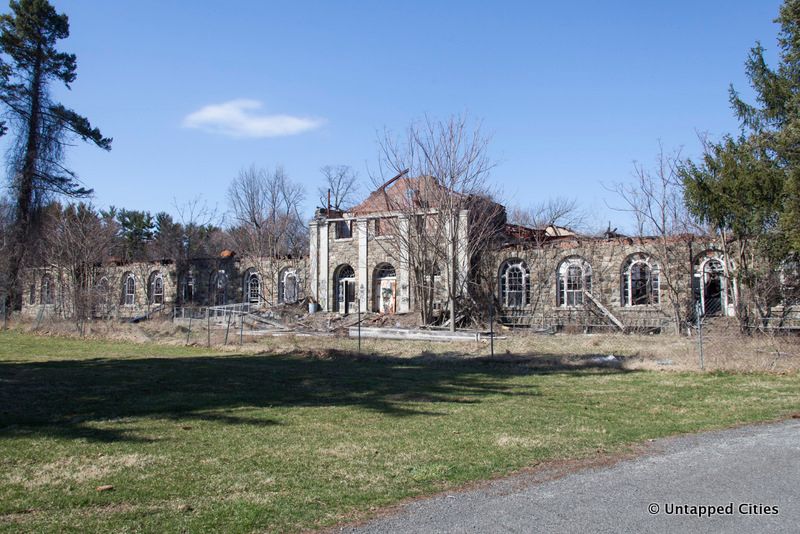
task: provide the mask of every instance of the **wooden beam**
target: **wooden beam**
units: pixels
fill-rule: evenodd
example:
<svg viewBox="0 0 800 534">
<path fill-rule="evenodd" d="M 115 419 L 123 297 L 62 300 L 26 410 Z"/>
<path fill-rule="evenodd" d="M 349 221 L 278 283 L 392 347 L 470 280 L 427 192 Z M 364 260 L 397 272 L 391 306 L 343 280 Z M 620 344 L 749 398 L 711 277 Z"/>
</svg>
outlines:
<svg viewBox="0 0 800 534">
<path fill-rule="evenodd" d="M 625 328 L 623 323 L 620 321 L 588 291 L 584 289 L 583 293 L 596 305 L 598 309 L 612 321 L 619 329 L 624 331 Z"/>
</svg>

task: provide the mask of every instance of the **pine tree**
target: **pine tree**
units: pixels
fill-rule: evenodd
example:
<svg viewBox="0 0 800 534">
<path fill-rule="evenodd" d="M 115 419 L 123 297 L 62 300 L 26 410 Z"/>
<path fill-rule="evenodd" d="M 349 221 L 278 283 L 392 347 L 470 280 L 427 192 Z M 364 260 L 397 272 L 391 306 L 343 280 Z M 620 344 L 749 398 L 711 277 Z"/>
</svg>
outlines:
<svg viewBox="0 0 800 534">
<path fill-rule="evenodd" d="M 60 83 L 69 88 L 76 78 L 76 55 L 57 50 L 56 42 L 69 36 L 68 16 L 59 13 L 45 0 L 11 0 L 10 13 L 0 16 L 0 100 L 5 106 L 15 140 L 9 155 L 9 176 L 14 206 L 14 225 L 6 291 L 6 310 L 17 302 L 17 280 L 36 222 L 37 213 L 49 198 L 60 195 L 85 198 L 93 192 L 81 185 L 76 174 L 63 165 L 64 150 L 71 139 L 78 138 L 106 150 L 111 149 L 111 139 L 107 138 L 84 117 L 52 99 L 50 88 L 54 83 Z"/>
<path fill-rule="evenodd" d="M 778 67 L 772 68 L 766 63 L 764 46 L 758 43 L 752 48 L 745 64 L 747 77 L 755 93 L 755 103 L 747 103 L 731 85 L 730 103 L 741 127 L 738 137 L 727 135 L 718 143 L 708 142 L 700 162 L 685 161 L 681 169 L 687 207 L 699 221 L 710 225 L 720 235 L 725 258 L 726 275 L 733 274 L 736 280 L 734 300 L 739 318 L 745 325 L 754 311 L 761 319 L 779 297 L 775 273 L 788 258 L 800 251 L 800 0 L 786 0 L 782 6 L 777 21 L 781 27 L 778 39 L 780 49 Z M 729 273 L 734 264 L 729 262 L 728 241 L 735 241 L 735 272 Z M 741 298 L 736 288 L 745 290 Z"/>
<path fill-rule="evenodd" d="M 769 67 L 764 56 L 765 48 L 759 43 L 752 49 L 745 65 L 748 78 L 756 94 L 756 104 L 746 103 L 734 88 L 730 87 L 730 101 L 749 144 L 763 153 L 770 162 L 774 170 L 783 176 L 783 184 L 780 197 L 775 199 L 781 232 L 789 248 L 796 252 L 800 250 L 800 0 L 786 0 L 780 9 L 779 16 L 776 20 L 781 26 L 778 41 L 780 50 L 778 67 L 773 69 Z"/>
</svg>

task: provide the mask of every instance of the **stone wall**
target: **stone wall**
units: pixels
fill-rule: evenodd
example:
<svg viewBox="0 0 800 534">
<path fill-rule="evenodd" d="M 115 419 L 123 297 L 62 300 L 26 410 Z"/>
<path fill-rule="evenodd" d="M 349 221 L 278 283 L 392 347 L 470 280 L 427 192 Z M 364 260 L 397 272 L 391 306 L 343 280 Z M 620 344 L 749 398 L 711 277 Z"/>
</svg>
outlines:
<svg viewBox="0 0 800 534">
<path fill-rule="evenodd" d="M 247 279 L 250 273 L 258 273 L 262 297 L 258 304 L 265 306 L 277 304 L 277 293 L 282 281 L 278 278 L 290 271 L 296 273 L 298 281 L 297 301 L 303 300 L 308 292 L 308 258 L 256 259 L 242 259 L 231 257 L 196 258 L 182 268 L 181 273 L 173 262 L 137 262 L 94 267 L 88 285 L 92 290 L 75 291 L 65 271 L 57 266 L 26 270 L 24 282 L 25 293 L 21 313 L 26 316 L 47 316 L 70 317 L 74 312 L 76 294 L 89 301 L 85 307 L 93 316 L 135 317 L 161 310 L 171 312 L 173 306 L 204 306 L 240 303 L 248 300 Z M 163 285 L 163 298 L 154 294 L 154 279 L 159 275 Z M 42 291 L 45 279 L 52 285 L 51 299 Z M 126 282 L 129 278 L 133 280 L 133 293 L 126 299 Z"/>
<path fill-rule="evenodd" d="M 496 276 L 495 291 L 502 308 L 500 314 L 510 323 L 563 327 L 567 325 L 597 326 L 614 324 L 602 310 L 601 305 L 628 328 L 674 328 L 676 303 L 683 318 L 691 314 L 693 297 L 692 286 L 694 256 L 704 251 L 715 253 L 713 243 L 697 243 L 687 240 L 674 239 L 667 246 L 657 239 L 614 238 L 610 239 L 568 238 L 536 246 L 529 244 L 506 247 L 495 253 L 492 265 Z M 628 261 L 645 261 L 653 268 L 658 268 L 658 300 L 637 304 L 625 300 L 626 269 Z M 586 298 L 577 306 L 559 300 L 559 277 L 566 262 L 580 263 L 590 272 L 591 294 L 601 306 Z M 514 263 L 516 259 L 524 261 L 530 271 L 530 288 L 528 300 L 523 306 L 506 306 L 501 292 L 500 277 L 505 262 Z"/>
</svg>

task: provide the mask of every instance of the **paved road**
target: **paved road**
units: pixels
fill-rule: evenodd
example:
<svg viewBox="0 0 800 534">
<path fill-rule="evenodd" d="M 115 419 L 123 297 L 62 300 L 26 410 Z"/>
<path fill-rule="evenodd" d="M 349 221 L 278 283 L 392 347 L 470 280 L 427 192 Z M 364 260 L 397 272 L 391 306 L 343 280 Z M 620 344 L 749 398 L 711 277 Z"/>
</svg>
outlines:
<svg viewBox="0 0 800 534">
<path fill-rule="evenodd" d="M 439 496 L 405 505 L 391 515 L 361 526 L 342 528 L 346 532 L 369 533 L 401 532 L 405 533 L 520 532 L 800 532 L 800 419 L 783 422 L 655 441 L 644 455 L 611 466 L 584 469 L 554 480 L 544 481 L 534 473 L 516 475 L 472 490 Z M 667 513 L 672 505 L 709 505 L 729 507 L 719 515 L 700 517 Z M 652 515 L 647 508 L 653 504 L 658 506 L 658 513 Z M 766 507 L 777 512 L 766 516 Z"/>
</svg>

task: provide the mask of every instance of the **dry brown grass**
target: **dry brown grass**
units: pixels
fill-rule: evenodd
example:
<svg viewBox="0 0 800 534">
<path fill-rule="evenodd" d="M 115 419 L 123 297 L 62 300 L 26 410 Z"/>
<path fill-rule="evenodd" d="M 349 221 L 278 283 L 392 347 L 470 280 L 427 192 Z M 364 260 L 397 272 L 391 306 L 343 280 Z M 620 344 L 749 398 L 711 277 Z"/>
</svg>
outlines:
<svg viewBox="0 0 800 534">
<path fill-rule="evenodd" d="M 608 333 L 540 335 L 520 329 L 503 331 L 495 342 L 495 357 L 526 361 L 531 364 L 577 366 L 586 364 L 588 360 L 614 355 L 618 361 L 607 363 L 627 369 L 673 371 L 694 371 L 700 368 L 698 338 L 670 334 L 648 335 Z M 737 371 L 793 372 L 800 370 L 800 337 L 791 335 L 743 334 L 733 327 L 716 327 L 703 336 L 704 368 L 709 371 Z M 214 351 L 249 354 L 264 353 L 285 354 L 302 352 L 318 357 L 340 356 L 357 351 L 357 340 L 325 333 L 257 337 L 245 335 L 240 346 L 238 330 L 231 329 L 225 346 L 225 328 L 214 328 L 211 333 L 211 344 Z M 363 339 L 361 353 L 369 355 L 429 359 L 485 357 L 489 354 L 488 342 L 447 342 Z M 106 340 L 174 346 L 187 345 L 187 328 L 173 323 L 169 320 L 155 320 L 136 324 L 102 321 L 88 324 L 84 335 L 88 339 Z M 78 337 L 72 322 L 51 320 L 37 324 L 30 320 L 20 320 L 14 327 L 42 335 Z M 188 345 L 203 347 L 208 343 L 207 331 L 202 324 L 192 329 Z"/>
<path fill-rule="evenodd" d="M 95 457 L 73 456 L 61 458 L 56 461 L 37 465 L 22 466 L 5 477 L 8 483 L 23 485 L 26 489 L 33 490 L 47 486 L 59 486 L 69 484 L 79 484 L 91 481 L 100 481 L 105 477 L 124 470 L 145 469 L 158 463 L 158 458 L 151 455 L 133 454 L 124 454 L 120 455 L 100 455 Z"/>
</svg>

